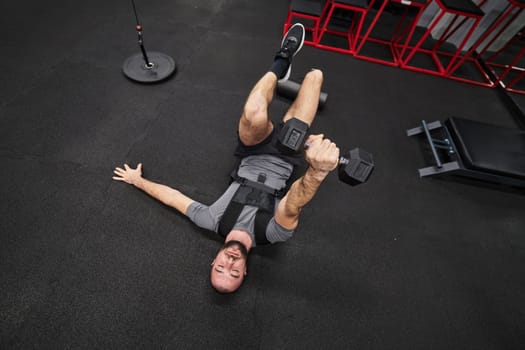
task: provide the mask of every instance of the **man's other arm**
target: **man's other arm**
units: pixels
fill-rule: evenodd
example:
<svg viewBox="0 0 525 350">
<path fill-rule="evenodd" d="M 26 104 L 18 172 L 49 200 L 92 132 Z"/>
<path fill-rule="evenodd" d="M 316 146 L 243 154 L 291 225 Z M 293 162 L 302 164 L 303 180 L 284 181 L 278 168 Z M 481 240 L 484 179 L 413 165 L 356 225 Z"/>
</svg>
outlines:
<svg viewBox="0 0 525 350">
<path fill-rule="evenodd" d="M 124 164 L 124 168 L 115 167 L 113 179 L 117 181 L 122 181 L 132 185 L 140 189 L 152 197 L 166 205 L 174 208 L 185 215 L 188 208 L 194 201 L 179 191 L 170 187 L 145 179 L 142 175 L 142 163 L 139 163 L 136 169 L 131 168 L 128 164 Z"/>
<path fill-rule="evenodd" d="M 310 202 L 318 190 L 321 184 L 329 173 L 336 168 L 339 160 L 339 149 L 334 143 L 327 139 L 323 139 L 323 134 L 310 136 L 307 142 L 310 145 L 306 151 L 306 159 L 309 164 L 308 168 L 303 176 L 294 182 L 279 204 L 275 214 L 275 219 L 278 224 L 287 229 L 293 230 L 297 227 L 301 210 L 305 206 Z"/>
</svg>

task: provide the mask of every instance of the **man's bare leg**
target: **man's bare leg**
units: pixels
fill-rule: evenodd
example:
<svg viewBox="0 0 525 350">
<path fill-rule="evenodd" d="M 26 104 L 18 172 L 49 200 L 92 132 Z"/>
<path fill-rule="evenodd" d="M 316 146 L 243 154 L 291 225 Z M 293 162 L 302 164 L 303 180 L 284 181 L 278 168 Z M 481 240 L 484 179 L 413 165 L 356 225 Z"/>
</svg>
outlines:
<svg viewBox="0 0 525 350">
<path fill-rule="evenodd" d="M 268 72 L 258 81 L 251 91 L 245 104 L 244 109 L 239 124 L 239 136 L 242 143 L 247 146 L 252 146 L 261 142 L 273 132 L 273 125 L 268 115 L 268 108 L 273 99 L 276 86 L 279 79 L 286 80 L 290 75 L 292 59 L 299 52 L 303 45 L 304 41 L 305 30 L 303 24 L 297 23 L 292 26 L 284 36 L 279 50 L 276 54 Z"/>
<path fill-rule="evenodd" d="M 268 114 L 268 108 L 273 99 L 275 89 L 277 82 L 277 76 L 271 72 L 267 72 L 256 84 L 251 91 L 245 104 L 242 115 L 239 122 L 239 136 L 242 143 L 247 146 L 252 146 L 264 140 L 273 130 L 273 125 Z"/>
<path fill-rule="evenodd" d="M 307 73 L 302 83 L 296 99 L 292 104 L 283 118 L 284 122 L 294 117 L 306 123 L 311 126 L 317 112 L 323 79 L 323 75 L 322 70 L 314 69 Z"/>
</svg>

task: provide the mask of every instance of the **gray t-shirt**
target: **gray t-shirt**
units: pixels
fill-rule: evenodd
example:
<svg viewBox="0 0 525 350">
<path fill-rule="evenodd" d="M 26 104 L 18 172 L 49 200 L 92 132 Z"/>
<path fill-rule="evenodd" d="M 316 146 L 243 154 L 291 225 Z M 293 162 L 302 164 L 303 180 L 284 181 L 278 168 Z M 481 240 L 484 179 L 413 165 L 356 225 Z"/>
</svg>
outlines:
<svg viewBox="0 0 525 350">
<path fill-rule="evenodd" d="M 278 190 L 285 187 L 287 179 L 290 177 L 293 170 L 293 166 L 287 162 L 276 156 L 268 155 L 253 155 L 242 159 L 237 174 L 242 177 L 252 181 L 257 181 L 259 174 L 264 173 L 266 177 L 265 185 Z M 229 203 L 240 185 L 234 181 L 216 202 L 215 201 L 210 207 L 195 201 L 187 209 L 186 216 L 198 226 L 218 233 L 219 223 Z M 233 229 L 242 230 L 246 231 L 252 238 L 253 246 L 255 246 L 254 226 L 255 216 L 257 208 L 252 206 L 246 205 L 241 212 L 237 221 L 234 225 Z M 266 237 L 269 242 L 273 243 L 285 241 L 292 237 L 294 230 L 288 230 L 276 223 L 273 217 L 269 223 L 266 230 Z M 275 209 L 280 201 L 276 200 Z"/>
</svg>

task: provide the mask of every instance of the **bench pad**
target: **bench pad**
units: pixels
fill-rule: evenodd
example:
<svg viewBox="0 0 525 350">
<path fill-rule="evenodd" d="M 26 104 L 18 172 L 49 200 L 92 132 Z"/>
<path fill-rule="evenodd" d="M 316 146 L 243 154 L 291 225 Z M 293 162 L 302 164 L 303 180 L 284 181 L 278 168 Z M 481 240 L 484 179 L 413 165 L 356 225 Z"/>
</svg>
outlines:
<svg viewBox="0 0 525 350">
<path fill-rule="evenodd" d="M 525 178 L 525 131 L 521 130 L 493 125 L 471 120 L 455 117 L 451 117 L 444 122 L 447 128 L 465 167 L 475 170 L 506 176 L 521 178 Z"/>
</svg>

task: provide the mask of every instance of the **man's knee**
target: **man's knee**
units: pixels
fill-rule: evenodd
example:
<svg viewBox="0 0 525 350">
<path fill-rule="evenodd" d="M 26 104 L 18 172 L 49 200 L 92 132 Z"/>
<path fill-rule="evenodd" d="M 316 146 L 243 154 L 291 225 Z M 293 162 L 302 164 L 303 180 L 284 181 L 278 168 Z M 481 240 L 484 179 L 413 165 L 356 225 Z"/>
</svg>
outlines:
<svg viewBox="0 0 525 350">
<path fill-rule="evenodd" d="M 322 85 L 323 81 L 323 73 L 321 70 L 317 69 L 312 69 L 312 70 L 308 72 L 305 76 L 303 83 L 308 82 L 309 84 L 313 84 L 320 87 Z"/>
<path fill-rule="evenodd" d="M 248 122 L 252 123 L 256 123 L 259 121 L 264 121 L 267 117 L 267 101 L 261 93 L 256 91 L 249 97 L 245 104 L 243 112 L 243 116 Z"/>
</svg>

